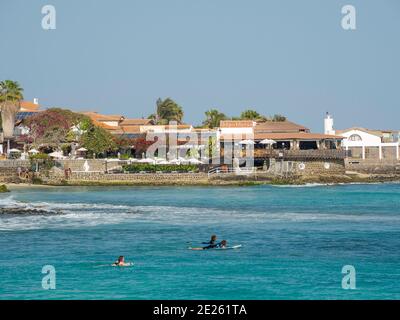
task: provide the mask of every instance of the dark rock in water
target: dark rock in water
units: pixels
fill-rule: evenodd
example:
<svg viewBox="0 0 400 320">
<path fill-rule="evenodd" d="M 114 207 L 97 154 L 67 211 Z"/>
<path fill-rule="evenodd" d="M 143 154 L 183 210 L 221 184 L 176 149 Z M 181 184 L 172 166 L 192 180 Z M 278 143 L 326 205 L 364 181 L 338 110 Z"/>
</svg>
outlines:
<svg viewBox="0 0 400 320">
<path fill-rule="evenodd" d="M 0 193 L 3 193 L 10 192 L 7 187 L 6 185 L 0 185 Z"/>
<path fill-rule="evenodd" d="M 0 215 L 51 215 L 62 214 L 62 212 L 60 211 L 52 211 L 40 209 L 30 208 L 0 208 Z"/>
</svg>

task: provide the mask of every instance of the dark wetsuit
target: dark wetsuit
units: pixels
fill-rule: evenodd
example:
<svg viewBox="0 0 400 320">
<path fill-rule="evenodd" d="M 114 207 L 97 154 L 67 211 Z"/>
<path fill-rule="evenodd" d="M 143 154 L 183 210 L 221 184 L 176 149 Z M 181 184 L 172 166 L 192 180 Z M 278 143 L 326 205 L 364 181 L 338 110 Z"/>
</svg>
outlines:
<svg viewBox="0 0 400 320">
<path fill-rule="evenodd" d="M 216 244 L 215 241 L 210 241 L 208 246 L 207 247 L 203 247 L 204 250 L 209 249 L 217 248 L 221 248 L 222 247 L 221 243 Z"/>
</svg>

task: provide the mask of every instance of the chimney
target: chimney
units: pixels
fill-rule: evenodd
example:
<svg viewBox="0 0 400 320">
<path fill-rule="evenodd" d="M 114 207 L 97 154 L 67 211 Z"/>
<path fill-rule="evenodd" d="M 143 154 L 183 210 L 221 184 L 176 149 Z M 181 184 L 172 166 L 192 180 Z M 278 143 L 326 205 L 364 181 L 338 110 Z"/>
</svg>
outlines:
<svg viewBox="0 0 400 320">
<path fill-rule="evenodd" d="M 39 104 L 38 98 L 34 98 L 33 101 L 34 104 L 37 105 Z"/>
<path fill-rule="evenodd" d="M 324 133 L 328 135 L 335 135 L 334 125 L 334 121 L 331 115 L 327 112 L 324 121 Z"/>
</svg>

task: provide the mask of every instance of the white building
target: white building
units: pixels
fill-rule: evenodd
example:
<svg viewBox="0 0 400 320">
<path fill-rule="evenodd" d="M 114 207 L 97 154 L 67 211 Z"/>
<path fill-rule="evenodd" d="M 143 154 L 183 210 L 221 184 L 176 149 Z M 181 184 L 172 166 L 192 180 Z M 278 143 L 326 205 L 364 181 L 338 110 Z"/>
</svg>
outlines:
<svg viewBox="0 0 400 320">
<path fill-rule="evenodd" d="M 217 131 L 217 138 L 219 141 L 224 139 L 223 138 L 230 140 L 240 139 L 238 140 L 250 139 L 254 139 L 254 130 L 257 124 L 255 121 L 249 120 L 221 120 L 220 123 L 220 127 Z"/>
<path fill-rule="evenodd" d="M 324 121 L 325 127 L 325 133 L 334 134 L 344 137 L 342 144 L 344 149 L 351 152 L 351 158 L 382 160 L 400 160 L 399 147 L 399 141 L 400 131 L 388 130 L 372 130 L 359 127 L 354 127 L 343 130 L 334 130 L 333 125 L 333 118 L 328 114 L 327 114 Z"/>
</svg>

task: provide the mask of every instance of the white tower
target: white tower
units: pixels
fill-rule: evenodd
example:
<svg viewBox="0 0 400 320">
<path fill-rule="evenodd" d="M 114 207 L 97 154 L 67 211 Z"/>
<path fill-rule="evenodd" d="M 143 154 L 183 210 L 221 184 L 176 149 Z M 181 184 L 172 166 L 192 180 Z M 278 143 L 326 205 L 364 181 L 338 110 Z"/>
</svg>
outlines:
<svg viewBox="0 0 400 320">
<path fill-rule="evenodd" d="M 324 133 L 328 135 L 335 135 L 334 125 L 334 121 L 331 115 L 327 112 L 324 121 Z"/>
</svg>

